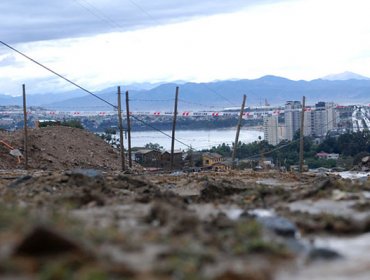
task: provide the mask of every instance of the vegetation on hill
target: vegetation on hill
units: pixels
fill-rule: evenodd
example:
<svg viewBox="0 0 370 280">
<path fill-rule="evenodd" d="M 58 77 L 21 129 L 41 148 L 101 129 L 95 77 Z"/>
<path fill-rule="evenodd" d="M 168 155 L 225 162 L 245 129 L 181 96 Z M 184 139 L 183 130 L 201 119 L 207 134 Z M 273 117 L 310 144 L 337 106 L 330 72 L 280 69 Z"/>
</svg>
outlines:
<svg viewBox="0 0 370 280">
<path fill-rule="evenodd" d="M 349 168 L 359 163 L 363 157 L 370 154 L 370 131 L 363 131 L 365 132 L 348 133 L 335 137 L 326 137 L 322 143 L 317 145 L 311 137 L 304 137 L 304 156 L 305 162 L 310 168 L 327 167 L 325 168 L 340 167 Z M 289 166 L 298 164 L 299 158 L 299 132 L 297 132 L 292 142 L 285 140 L 281 142 L 276 146 L 269 145 L 266 141 L 258 141 L 248 144 L 239 142 L 237 154 L 237 158 L 242 159 L 259 160 L 267 157 L 271 158 L 275 164 L 289 168 Z M 208 151 L 218 153 L 226 157 L 231 157 L 232 152 L 232 148 L 224 143 L 211 149 Z M 316 156 L 318 152 L 335 153 L 340 155 L 340 160 L 326 159 L 321 159 Z"/>
</svg>

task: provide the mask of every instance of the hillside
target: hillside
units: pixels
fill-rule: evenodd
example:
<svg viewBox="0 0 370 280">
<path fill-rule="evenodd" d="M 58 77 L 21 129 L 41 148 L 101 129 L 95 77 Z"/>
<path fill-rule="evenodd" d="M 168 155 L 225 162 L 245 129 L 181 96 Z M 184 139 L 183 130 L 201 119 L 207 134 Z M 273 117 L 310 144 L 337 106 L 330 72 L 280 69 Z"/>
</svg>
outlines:
<svg viewBox="0 0 370 280">
<path fill-rule="evenodd" d="M 263 104 L 266 98 L 271 105 L 282 105 L 288 100 L 301 100 L 302 96 L 306 96 L 309 104 L 319 101 L 333 101 L 346 104 L 351 103 L 356 103 L 369 102 L 370 84 L 370 80 L 339 80 L 333 81 L 318 79 L 311 81 L 293 81 L 288 79 L 272 76 L 266 76 L 259 79 L 251 80 L 222 81 L 207 83 L 187 83 L 180 86 L 179 105 L 179 110 L 196 109 L 202 109 L 206 110 L 213 106 L 222 108 L 227 107 L 240 106 L 243 94 L 247 94 L 247 102 L 248 106 L 257 106 Z M 172 110 L 176 84 L 170 83 L 164 84 L 150 90 L 130 91 L 131 106 L 132 110 L 140 111 L 147 110 Z M 100 110 L 105 107 L 105 104 L 91 96 L 87 96 L 51 104 L 50 107 L 59 108 L 69 108 L 77 104 L 81 104 L 92 109 L 97 108 Z M 104 92 L 100 96 L 113 104 L 117 104 L 115 88 L 108 92 Z"/>
<path fill-rule="evenodd" d="M 288 100 L 301 100 L 302 96 L 306 96 L 308 104 L 312 104 L 318 101 L 333 101 L 344 104 L 369 102 L 370 84 L 370 80 L 363 79 L 333 80 L 318 79 L 310 81 L 296 81 L 274 76 L 265 76 L 261 78 L 253 80 L 247 80 L 221 81 L 206 83 L 187 83 L 180 85 L 179 106 L 179 110 L 198 109 L 208 110 L 212 107 L 220 108 L 229 107 L 240 106 L 243 94 L 247 94 L 247 102 L 248 106 L 256 106 L 264 104 L 265 98 L 272 105 L 282 105 Z M 172 110 L 176 84 L 174 83 L 167 83 L 148 90 L 130 90 L 131 110 L 139 111 L 156 110 Z M 108 110 L 112 108 L 103 102 L 89 95 L 82 96 L 55 102 L 53 101 L 49 102 L 44 98 L 38 99 L 40 103 L 52 109 L 65 110 Z M 112 104 L 117 104 L 116 86 L 95 93 Z M 127 90 L 122 86 L 122 92 Z"/>
</svg>

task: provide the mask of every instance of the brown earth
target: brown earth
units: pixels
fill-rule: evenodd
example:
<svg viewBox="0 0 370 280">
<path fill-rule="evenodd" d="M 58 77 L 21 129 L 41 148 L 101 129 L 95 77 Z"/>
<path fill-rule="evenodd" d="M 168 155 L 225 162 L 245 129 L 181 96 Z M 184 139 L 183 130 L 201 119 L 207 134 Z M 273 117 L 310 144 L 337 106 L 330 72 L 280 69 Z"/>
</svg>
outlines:
<svg viewBox="0 0 370 280">
<path fill-rule="evenodd" d="M 38 171 L 4 170 L 0 172 L 0 278 L 51 279 L 274 279 L 280 269 L 286 265 L 292 266 L 305 255 L 299 240 L 286 239 L 265 227 L 248 211 L 256 209 L 269 209 L 293 221 L 301 233 L 309 236 L 321 234 L 360 234 L 369 230 L 369 212 L 366 206 L 368 201 L 364 194 L 370 187 L 370 182 L 356 183 L 329 176 L 303 175 L 299 181 L 295 174 L 286 173 L 245 171 L 241 172 L 184 174 L 178 176 L 164 175 L 129 175 L 118 172 L 103 172 L 83 169 L 68 171 Z M 350 213 L 362 215 L 361 221 L 335 212 L 322 214 L 306 212 L 292 209 L 291 204 L 310 201 L 313 205 L 325 200 L 349 203 Z M 242 215 L 233 218 L 231 213 L 237 209 Z M 328 256 L 337 256 L 329 251 Z M 317 256 L 318 250 L 310 255 Z"/>
<path fill-rule="evenodd" d="M 19 164 L 4 146 L 0 146 L 0 279 L 259 279 L 266 280 L 278 278 L 279 270 L 288 266 L 301 268 L 302 261 L 309 262 L 319 259 L 324 264 L 341 255 L 324 249 L 315 250 L 294 237 L 299 234 L 310 241 L 322 236 L 344 236 L 360 235 L 370 231 L 370 181 L 358 181 L 344 180 L 332 175 L 299 174 L 275 172 L 233 171 L 223 173 L 205 172 L 189 174 L 123 174 L 120 170 L 120 159 L 118 153 L 98 137 L 84 130 L 65 127 L 49 127 L 29 131 L 29 170 L 23 170 L 23 163 Z M 23 133 L 19 131 L 14 133 L 0 132 L 0 139 L 21 150 L 23 146 Z M 256 210 L 272 211 L 281 218 L 262 219 L 252 213 Z M 351 266 L 349 271 L 362 276 L 370 276 L 367 269 Z M 301 279 L 298 273 L 293 279 Z M 370 267 L 365 258 L 365 267 Z"/>
<path fill-rule="evenodd" d="M 52 170 L 62 170 L 74 168 L 93 168 L 107 170 L 119 170 L 120 166 L 120 161 L 119 154 L 99 137 L 90 132 L 80 129 L 61 126 L 56 127 L 48 127 L 37 129 L 30 129 L 28 134 L 29 160 L 29 166 L 31 169 Z M 0 140 L 4 141 L 9 144 L 14 148 L 23 151 L 24 143 L 23 130 L 13 132 L 4 132 L 0 131 Z M 24 161 L 18 165 L 16 158 L 10 155 L 8 150 L 5 146 L 0 144 L 0 169 L 24 168 Z"/>
</svg>

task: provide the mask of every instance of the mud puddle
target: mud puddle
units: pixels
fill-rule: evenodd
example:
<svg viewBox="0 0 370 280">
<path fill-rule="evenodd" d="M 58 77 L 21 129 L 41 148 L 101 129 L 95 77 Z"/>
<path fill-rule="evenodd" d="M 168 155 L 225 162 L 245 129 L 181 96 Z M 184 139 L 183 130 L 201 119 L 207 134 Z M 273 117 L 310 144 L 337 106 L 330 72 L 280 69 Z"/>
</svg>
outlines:
<svg viewBox="0 0 370 280">
<path fill-rule="evenodd" d="M 370 245 L 370 234 L 369 233 L 358 236 L 346 238 L 340 237 L 315 237 L 314 243 L 316 247 L 328 248 L 337 252 L 343 257 L 337 260 L 307 263 L 300 261 L 294 269 L 290 268 L 284 270 L 279 273 L 276 279 L 281 280 L 299 279 L 304 280 L 324 279 L 331 280 L 345 280 L 349 279 L 360 280 L 370 279 L 370 261 L 369 257 Z"/>
<path fill-rule="evenodd" d="M 330 214 L 336 216 L 349 218 L 354 219 L 358 221 L 363 221 L 370 217 L 370 212 L 360 212 L 355 210 L 354 208 L 357 204 L 357 201 L 352 200 L 346 201 L 335 201 L 327 199 L 321 199 L 316 201 L 310 200 L 297 201 L 289 204 L 290 211 L 296 211 L 303 212 L 311 214 L 323 214 L 321 213 Z"/>
</svg>

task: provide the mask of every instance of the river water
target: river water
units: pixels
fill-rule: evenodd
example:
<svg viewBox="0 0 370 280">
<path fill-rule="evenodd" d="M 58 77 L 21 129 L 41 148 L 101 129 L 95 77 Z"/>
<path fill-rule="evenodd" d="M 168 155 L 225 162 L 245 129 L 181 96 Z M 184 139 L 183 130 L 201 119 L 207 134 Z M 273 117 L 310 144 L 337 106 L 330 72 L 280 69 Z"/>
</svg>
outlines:
<svg viewBox="0 0 370 280">
<path fill-rule="evenodd" d="M 231 145 L 235 140 L 236 129 L 218 129 L 216 130 L 182 130 L 176 131 L 175 138 L 184 143 L 175 142 L 175 149 L 188 150 L 187 144 L 196 150 L 208 149 L 223 143 Z M 157 131 L 141 131 L 139 132 L 132 132 L 131 137 L 132 147 L 142 147 L 149 143 L 157 143 L 165 149 L 171 149 L 171 138 Z M 252 130 L 242 129 L 238 140 L 245 143 L 250 143 L 259 140 L 259 136 L 263 140 L 263 132 Z M 167 135 L 171 136 L 172 132 L 170 131 L 164 131 Z M 125 139 L 125 145 L 127 145 L 127 139 Z"/>
</svg>

